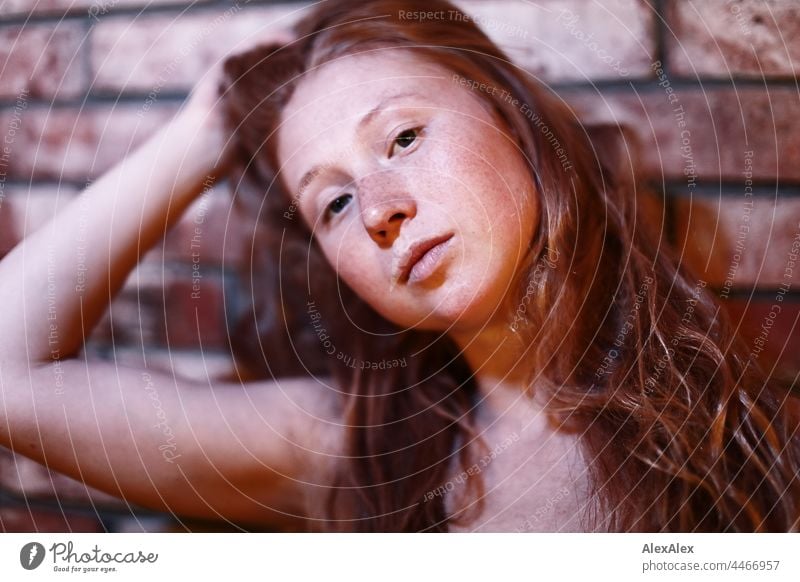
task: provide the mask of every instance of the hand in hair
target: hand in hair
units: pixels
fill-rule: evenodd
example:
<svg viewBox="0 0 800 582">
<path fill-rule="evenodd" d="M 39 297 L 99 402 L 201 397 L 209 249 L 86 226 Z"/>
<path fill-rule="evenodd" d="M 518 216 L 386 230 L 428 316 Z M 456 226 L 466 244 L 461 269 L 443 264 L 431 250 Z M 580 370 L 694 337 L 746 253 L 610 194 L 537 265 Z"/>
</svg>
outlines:
<svg viewBox="0 0 800 582">
<path fill-rule="evenodd" d="M 202 137 L 208 141 L 208 147 L 213 151 L 219 152 L 218 161 L 210 171 L 219 176 L 225 174 L 231 154 L 233 141 L 224 123 L 224 115 L 225 109 L 223 105 L 225 87 L 223 65 L 229 57 L 246 52 L 263 45 L 273 45 L 277 48 L 293 41 L 293 37 L 288 31 L 272 31 L 255 35 L 237 44 L 232 51 L 220 57 L 197 82 L 181 109 L 178 116 L 187 120 L 185 127 L 196 128 Z M 195 138 L 193 134 L 186 138 Z"/>
</svg>

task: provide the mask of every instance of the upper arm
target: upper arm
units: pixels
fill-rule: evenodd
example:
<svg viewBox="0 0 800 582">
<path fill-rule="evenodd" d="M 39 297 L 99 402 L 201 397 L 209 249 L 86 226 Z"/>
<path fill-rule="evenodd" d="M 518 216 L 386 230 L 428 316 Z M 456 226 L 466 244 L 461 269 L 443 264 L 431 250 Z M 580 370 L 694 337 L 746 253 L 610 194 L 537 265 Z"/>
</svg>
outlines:
<svg viewBox="0 0 800 582">
<path fill-rule="evenodd" d="M 102 490 L 118 495 L 133 503 L 186 516 L 223 519 L 252 523 L 294 521 L 288 515 L 303 515 L 305 494 L 327 478 L 326 473 L 313 472 L 310 467 L 332 467 L 343 439 L 336 391 L 322 380 L 295 378 L 244 384 L 201 384 L 150 370 L 118 366 L 113 363 L 69 359 L 20 370 L 0 370 L 3 412 L 9 421 L 2 428 L 2 442 L 17 451 Z"/>
</svg>

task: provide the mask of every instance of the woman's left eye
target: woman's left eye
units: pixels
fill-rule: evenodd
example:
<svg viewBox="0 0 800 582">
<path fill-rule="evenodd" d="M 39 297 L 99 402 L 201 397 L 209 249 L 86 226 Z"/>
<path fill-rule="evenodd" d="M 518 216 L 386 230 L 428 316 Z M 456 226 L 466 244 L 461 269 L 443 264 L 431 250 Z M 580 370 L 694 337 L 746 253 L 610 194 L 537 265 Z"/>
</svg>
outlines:
<svg viewBox="0 0 800 582">
<path fill-rule="evenodd" d="M 401 149 L 406 149 L 410 147 L 419 139 L 420 129 L 418 128 L 411 128 L 403 131 L 396 136 L 393 142 L 389 157 L 391 157 L 397 153 Z"/>
</svg>

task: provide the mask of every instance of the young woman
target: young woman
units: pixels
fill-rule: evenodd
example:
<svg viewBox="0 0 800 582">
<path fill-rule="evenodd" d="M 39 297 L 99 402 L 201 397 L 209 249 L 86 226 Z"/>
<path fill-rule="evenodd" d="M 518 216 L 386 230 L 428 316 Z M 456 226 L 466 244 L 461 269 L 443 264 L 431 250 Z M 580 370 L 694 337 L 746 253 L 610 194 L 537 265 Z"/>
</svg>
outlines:
<svg viewBox="0 0 800 582">
<path fill-rule="evenodd" d="M 28 238 L 0 263 L 0 358 L 3 392 L 0 443 L 132 502 L 191 516 L 216 517 L 251 525 L 304 515 L 310 529 L 376 531 L 786 531 L 800 528 L 800 441 L 786 411 L 789 398 L 768 386 L 705 288 L 684 273 L 637 215 L 636 190 L 630 175 L 561 102 L 506 59 L 478 28 L 447 2 L 328 1 L 300 21 L 289 44 L 264 46 L 227 59 L 217 104 L 216 85 L 200 86 L 182 112 L 151 141 L 89 188 L 52 223 Z M 188 206 L 210 174 L 227 174 L 254 236 L 248 278 L 253 306 L 231 334 L 242 376 L 259 381 L 196 386 L 168 375 L 74 358 L 85 337 L 136 262 Z M 74 241 L 87 236 L 86 285 L 76 286 Z"/>
</svg>

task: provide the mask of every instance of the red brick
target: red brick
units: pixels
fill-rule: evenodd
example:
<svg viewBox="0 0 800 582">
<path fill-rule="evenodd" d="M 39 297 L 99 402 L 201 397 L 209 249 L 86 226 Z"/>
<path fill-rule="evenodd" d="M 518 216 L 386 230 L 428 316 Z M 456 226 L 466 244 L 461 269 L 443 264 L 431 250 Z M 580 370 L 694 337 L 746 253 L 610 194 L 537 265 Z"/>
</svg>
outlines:
<svg viewBox="0 0 800 582">
<path fill-rule="evenodd" d="M 199 290 L 192 289 L 192 264 L 143 264 L 132 272 L 120 294 L 112 303 L 109 310 L 91 335 L 91 340 L 99 345 L 129 346 L 146 345 L 193 349 L 203 348 L 212 350 L 225 347 L 227 343 L 226 337 L 222 286 L 223 282 L 216 266 L 200 262 L 197 266 Z"/>
<path fill-rule="evenodd" d="M 31 97 L 48 99 L 55 97 L 66 98 L 78 95 L 85 89 L 86 81 L 83 66 L 82 51 L 84 40 L 84 31 L 79 22 L 62 22 L 55 26 L 49 25 L 31 25 L 0 28 L 0 98 L 15 99 L 21 96 L 24 100 Z"/>
<path fill-rule="evenodd" d="M 93 28 L 91 59 L 94 74 L 93 89 L 104 91 L 128 90 L 147 93 L 168 90 L 185 90 L 191 88 L 216 61 L 236 47 L 243 47 L 257 39 L 271 39 L 277 29 L 288 29 L 299 14 L 297 5 L 243 8 L 235 4 L 227 9 L 184 14 L 160 14 L 146 15 L 133 19 L 125 17 L 105 19 Z"/>
<path fill-rule="evenodd" d="M 163 321 L 164 317 L 163 298 L 163 290 L 156 281 L 139 280 L 135 278 L 145 276 L 146 270 L 140 268 L 134 270 L 124 287 L 114 299 L 88 340 L 97 346 L 110 346 L 115 350 L 117 346 L 156 345 L 163 342 Z"/>
<path fill-rule="evenodd" d="M 235 268 L 243 261 L 251 243 L 237 223 L 237 213 L 234 212 L 230 187 L 227 183 L 219 183 L 196 200 L 181 219 L 166 236 L 165 244 L 160 245 L 149 252 L 144 258 L 144 262 L 182 261 L 190 264 L 196 252 L 204 264 L 225 265 Z"/>
<path fill-rule="evenodd" d="M 462 6 L 514 60 L 548 80 L 620 78 L 651 75 L 649 67 L 654 49 L 652 10 L 636 0 L 614 0 L 601 6 L 574 0 L 557 0 L 541 6 L 503 0 L 491 2 L 461 2 Z M 279 7 L 262 7 L 227 12 L 223 11 L 188 14 L 179 18 L 173 15 L 145 15 L 132 22 L 126 18 L 108 18 L 94 28 L 91 62 L 95 72 L 94 89 L 105 91 L 123 90 L 144 92 L 189 89 L 212 63 L 231 50 L 237 43 L 258 31 L 262 37 L 275 27 L 285 29 L 301 14 L 303 6 L 287 5 Z"/>
<path fill-rule="evenodd" d="M 33 186 L 29 188 L 8 188 L 5 199 L 0 204 L 0 257 L 12 249 L 19 241 L 39 228 L 54 216 L 56 212 L 74 198 L 76 190 L 70 186 L 55 187 L 45 186 Z"/>
<path fill-rule="evenodd" d="M 475 19 L 512 60 L 547 81 L 630 78 L 651 75 L 649 64 L 655 51 L 653 12 L 648 3 L 635 0 L 611 0 L 600 3 L 577 0 L 551 0 L 544 2 L 520 2 L 516 0 L 493 0 L 489 1 L 463 1 L 456 3 Z"/>
<path fill-rule="evenodd" d="M 212 349 L 224 347 L 226 343 L 226 334 L 223 304 L 222 280 L 216 273 L 207 269 L 208 265 L 202 263 L 202 255 L 199 262 L 187 267 L 186 275 L 174 281 L 165 291 L 165 301 L 166 315 L 164 328 L 166 345 L 177 347 Z M 198 274 L 203 278 L 195 281 L 194 273 Z"/>
<path fill-rule="evenodd" d="M 695 0 L 673 0 L 669 3 L 668 22 L 670 28 L 666 33 L 669 60 L 673 71 L 683 76 L 732 77 L 791 77 L 797 75 L 800 58 L 800 5 L 794 0 Z"/>
<path fill-rule="evenodd" d="M 800 372 L 800 302 L 787 300 L 780 302 L 773 300 L 762 301 L 730 300 L 723 302 L 733 321 L 734 328 L 738 328 L 740 334 L 744 339 L 751 353 L 762 368 L 775 380 L 790 385 Z M 774 309 L 776 313 L 774 319 L 769 316 Z M 768 331 L 763 330 L 762 326 L 766 326 Z"/>
<path fill-rule="evenodd" d="M 0 16 L 21 15 L 50 15 L 85 14 L 92 18 L 97 19 L 112 13 L 119 8 L 144 7 L 165 4 L 178 4 L 181 0 L 4 0 L 0 7 Z M 200 4 L 210 0 L 184 0 L 183 4 Z"/>
<path fill-rule="evenodd" d="M 140 266 L 130 274 L 123 288 L 110 304 L 98 325 L 93 331 L 89 340 L 96 344 L 106 345 L 110 344 L 116 349 L 117 345 L 123 346 L 157 344 L 163 336 L 163 277 L 159 277 L 157 271 Z"/>
<path fill-rule="evenodd" d="M 688 131 L 691 160 L 699 179 L 740 179 L 744 170 L 745 151 L 754 151 L 752 166 L 753 179 L 774 180 L 777 174 L 784 180 L 800 180 L 800 134 L 797 130 L 797 121 L 800 117 L 800 100 L 795 89 L 787 88 L 770 88 L 768 92 L 757 88 L 696 90 L 684 89 L 676 92 L 678 103 L 670 104 L 665 92 L 657 88 L 635 95 L 625 92 L 590 93 L 586 92 L 565 92 L 564 97 L 570 101 L 585 123 L 621 123 L 633 130 L 642 143 L 630 146 L 640 153 L 644 171 L 652 176 L 687 181 L 683 171 L 693 169 L 682 156 L 682 131 Z M 680 127 L 673 110 L 681 106 L 685 112 L 685 128 Z"/>
<path fill-rule="evenodd" d="M 800 235 L 800 199 L 775 200 L 762 196 L 744 197 L 744 185 L 739 196 L 713 198 L 696 196 L 692 199 L 682 197 L 675 200 L 677 248 L 682 258 L 695 274 L 721 290 L 762 288 L 773 288 L 785 282 L 785 271 L 794 239 Z M 800 278 L 795 277 L 795 286 L 800 286 Z M 800 273 L 800 261 L 795 272 Z"/>
<path fill-rule="evenodd" d="M 56 14 L 65 14 L 85 11 L 92 4 L 92 0 L 4 0 L 0 6 L 0 15 L 6 16 L 13 15 Z"/>
<path fill-rule="evenodd" d="M 9 177 L 25 180 L 38 179 L 59 179 L 83 182 L 89 177 L 97 177 L 123 158 L 159 128 L 174 114 L 175 106 L 156 103 L 148 110 L 143 110 L 142 105 L 100 106 L 79 110 L 65 107 L 29 107 L 22 115 L 14 135 L 8 167 Z M 0 132 L 8 135 L 13 119 L 12 112 L 6 111 L 0 114 Z"/>
</svg>

